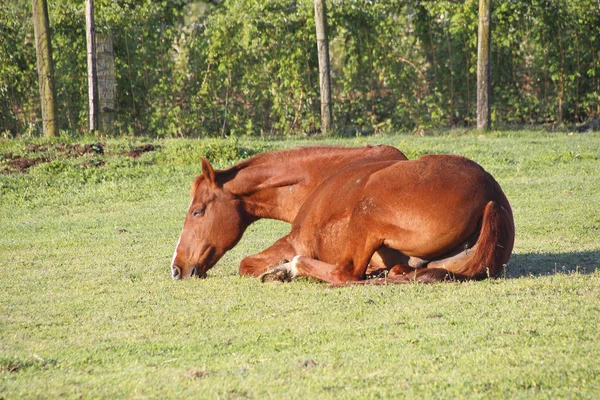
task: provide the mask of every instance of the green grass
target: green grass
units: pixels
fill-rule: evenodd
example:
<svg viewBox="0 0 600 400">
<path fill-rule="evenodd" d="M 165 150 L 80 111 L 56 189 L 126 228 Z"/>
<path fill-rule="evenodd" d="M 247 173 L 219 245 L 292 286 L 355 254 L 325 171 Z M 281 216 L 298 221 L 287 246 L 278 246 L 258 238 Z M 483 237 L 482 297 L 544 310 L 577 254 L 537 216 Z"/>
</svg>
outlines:
<svg viewBox="0 0 600 400">
<path fill-rule="evenodd" d="M 55 149 L 67 139 L 0 141 L 0 154 L 49 158 L 22 174 L 0 174 L 0 398 L 334 398 L 595 398 L 600 392 L 600 134 L 576 135 L 536 132 L 494 132 L 484 135 L 468 133 L 424 137 L 406 136 L 376 136 L 351 139 L 256 141 L 249 140 L 106 140 L 104 155 L 71 156 Z M 504 278 L 482 282 L 332 289 L 318 282 L 301 280 L 286 284 L 261 284 L 257 279 L 237 277 L 237 267 L 242 257 L 262 250 L 288 231 L 287 224 L 263 220 L 250 227 L 239 245 L 226 255 L 204 280 L 172 281 L 168 267 L 188 204 L 188 187 L 199 170 L 199 156 L 206 154 L 221 168 L 259 151 L 315 143 L 354 145 L 385 143 L 395 145 L 412 157 L 427 153 L 457 153 L 473 158 L 498 178 L 513 207 L 517 232 L 514 253 Z M 123 154 L 143 142 L 160 147 L 133 160 Z M 53 145 L 33 153 L 32 144 Z M 0 171 L 11 161 L 0 155 Z"/>
</svg>

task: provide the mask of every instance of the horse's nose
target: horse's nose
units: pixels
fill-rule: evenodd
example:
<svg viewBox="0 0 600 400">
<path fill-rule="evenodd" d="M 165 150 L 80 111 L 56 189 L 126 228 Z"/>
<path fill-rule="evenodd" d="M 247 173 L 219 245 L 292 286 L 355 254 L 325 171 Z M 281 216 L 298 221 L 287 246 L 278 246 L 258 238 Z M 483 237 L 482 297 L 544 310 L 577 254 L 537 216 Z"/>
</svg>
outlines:
<svg viewBox="0 0 600 400">
<path fill-rule="evenodd" d="M 172 267 L 172 278 L 176 280 L 180 280 L 182 278 L 181 274 L 181 270 L 178 266 L 174 265 Z"/>
<path fill-rule="evenodd" d="M 201 279 L 206 278 L 206 272 L 202 270 L 202 269 L 198 267 L 194 267 L 191 272 L 191 273 L 190 277 L 194 277 L 201 278 Z"/>
</svg>

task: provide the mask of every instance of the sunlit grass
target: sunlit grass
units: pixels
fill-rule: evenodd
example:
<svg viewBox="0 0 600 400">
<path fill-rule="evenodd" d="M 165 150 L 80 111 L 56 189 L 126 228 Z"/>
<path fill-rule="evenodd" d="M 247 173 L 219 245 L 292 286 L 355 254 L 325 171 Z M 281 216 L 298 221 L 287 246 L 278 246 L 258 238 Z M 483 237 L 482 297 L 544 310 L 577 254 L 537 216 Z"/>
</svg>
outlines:
<svg viewBox="0 0 600 400">
<path fill-rule="evenodd" d="M 136 398 L 432 398 L 595 397 L 600 391 L 600 271 L 600 135 L 572 136 L 534 132 L 496 132 L 485 135 L 470 134 L 429 137 L 379 136 L 348 139 L 277 141 L 217 141 L 177 140 L 151 141 L 160 148 L 133 160 L 121 154 L 139 142 L 106 140 L 103 166 L 83 167 L 84 158 L 62 158 L 33 167 L 25 174 L 0 175 L 0 397 L 11 398 Z M 262 250 L 288 231 L 287 224 L 263 220 L 249 227 L 241 243 L 222 259 L 205 280 L 171 281 L 168 267 L 188 203 L 188 188 L 200 166 L 195 160 L 206 151 L 223 167 L 258 150 L 318 143 L 354 145 L 385 143 L 395 145 L 412 157 L 437 152 L 462 154 L 476 160 L 497 177 L 513 206 L 517 231 L 514 253 L 505 278 L 472 283 L 328 289 L 324 284 L 308 280 L 264 285 L 256 279 L 237 277 L 237 267 L 242 257 Z M 0 141 L 0 154 L 24 152 L 28 141 Z"/>
</svg>

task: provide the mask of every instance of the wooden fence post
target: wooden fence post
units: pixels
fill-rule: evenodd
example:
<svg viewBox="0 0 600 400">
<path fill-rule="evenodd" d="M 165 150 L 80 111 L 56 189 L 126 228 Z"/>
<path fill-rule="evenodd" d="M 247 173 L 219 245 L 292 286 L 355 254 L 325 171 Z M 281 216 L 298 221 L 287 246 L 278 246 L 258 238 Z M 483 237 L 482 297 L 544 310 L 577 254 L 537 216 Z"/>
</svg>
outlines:
<svg viewBox="0 0 600 400">
<path fill-rule="evenodd" d="M 56 124 L 55 101 L 52 54 L 48 12 L 47 4 L 46 0 L 32 0 L 32 7 L 34 27 L 36 53 L 42 116 L 44 136 L 51 137 L 56 136 Z"/>
<path fill-rule="evenodd" d="M 479 17 L 478 40 L 477 86 L 477 129 L 488 130 L 491 125 L 491 70 L 490 66 L 491 44 L 491 0 L 479 0 Z"/>
<path fill-rule="evenodd" d="M 88 125 L 89 131 L 95 131 L 98 127 L 98 92 L 96 66 L 95 26 L 94 21 L 94 0 L 86 0 L 86 34 L 87 56 L 88 103 L 89 107 L 88 120 Z"/>
<path fill-rule="evenodd" d="M 326 0 L 314 0 L 316 33 L 317 41 L 319 72 L 321 107 L 321 133 L 326 134 L 331 128 L 332 117 L 331 96 L 330 65 L 328 44 L 327 31 L 327 17 Z"/>
<path fill-rule="evenodd" d="M 114 132 L 114 117 L 116 110 L 116 84 L 115 65 L 113 45 L 113 41 L 111 35 L 99 34 L 96 37 L 96 66 L 98 94 L 99 130 L 104 134 L 112 135 Z"/>
</svg>

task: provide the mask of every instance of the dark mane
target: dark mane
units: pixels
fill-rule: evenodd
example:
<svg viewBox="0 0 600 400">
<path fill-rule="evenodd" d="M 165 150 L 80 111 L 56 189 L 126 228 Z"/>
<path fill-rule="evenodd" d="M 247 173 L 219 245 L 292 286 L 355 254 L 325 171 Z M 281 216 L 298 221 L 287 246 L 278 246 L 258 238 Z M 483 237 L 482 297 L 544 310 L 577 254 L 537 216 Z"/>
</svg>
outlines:
<svg viewBox="0 0 600 400">
<path fill-rule="evenodd" d="M 304 146 L 259 153 L 228 168 L 220 170 L 215 170 L 216 175 L 221 182 L 226 182 L 234 178 L 238 172 L 246 168 L 253 166 L 270 163 L 276 164 L 278 162 L 283 161 L 288 162 L 294 159 L 300 159 L 306 157 L 315 157 L 315 153 L 324 156 L 329 156 L 341 150 L 349 150 L 364 151 L 372 148 L 373 146 L 367 145 L 363 147 L 316 146 Z M 191 191 L 192 197 L 204 179 L 204 175 L 199 175 L 192 184 Z"/>
<path fill-rule="evenodd" d="M 311 146 L 305 146 L 289 149 L 284 149 L 267 152 L 263 152 L 255 155 L 232 166 L 222 170 L 214 170 L 218 177 L 231 177 L 241 170 L 251 166 L 280 160 L 281 158 L 288 159 L 292 156 L 303 155 L 308 154 L 314 151 L 326 152 L 330 152 L 340 148 L 341 147 Z M 191 186 L 191 197 L 193 197 L 198 188 L 204 179 L 204 175 L 197 176 Z"/>
<path fill-rule="evenodd" d="M 316 152 L 326 155 L 333 153 L 340 150 L 349 150 L 353 149 L 358 150 L 363 150 L 373 147 L 368 145 L 364 147 L 347 147 L 325 146 L 304 146 L 288 149 L 284 149 L 260 153 L 229 168 L 220 171 L 218 172 L 227 174 L 232 172 L 236 172 L 249 166 L 275 161 L 282 159 L 289 160 L 290 157 L 301 157 L 309 155 L 314 157 Z"/>
</svg>

